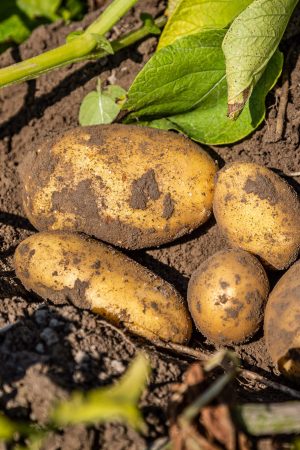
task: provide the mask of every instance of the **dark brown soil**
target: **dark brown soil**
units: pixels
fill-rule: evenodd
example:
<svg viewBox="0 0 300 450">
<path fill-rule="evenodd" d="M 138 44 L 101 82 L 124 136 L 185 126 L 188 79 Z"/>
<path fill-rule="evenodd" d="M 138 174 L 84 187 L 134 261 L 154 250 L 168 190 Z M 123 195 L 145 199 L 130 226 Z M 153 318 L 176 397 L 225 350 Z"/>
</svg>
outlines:
<svg viewBox="0 0 300 450">
<path fill-rule="evenodd" d="M 26 292 L 16 278 L 12 266 L 12 257 L 17 244 L 35 231 L 21 211 L 20 189 L 17 173 L 18 166 L 30 148 L 41 138 L 50 133 L 62 131 L 68 127 L 78 125 L 78 110 L 84 95 L 95 88 L 99 76 L 104 83 L 117 83 L 126 89 L 155 49 L 156 38 L 152 37 L 131 48 L 97 62 L 80 63 L 41 77 L 37 80 L 4 89 L 0 93 L 0 310 L 0 408 L 13 418 L 31 419 L 43 424 L 53 401 L 66 397 L 73 389 L 86 389 L 111 383 L 123 373 L 139 347 L 144 348 L 150 356 L 153 372 L 149 388 L 140 403 L 148 426 L 148 433 L 142 437 L 124 425 L 112 424 L 91 428 L 73 427 L 51 437 L 44 449 L 143 449 L 148 444 L 166 435 L 168 424 L 166 410 L 171 383 L 179 381 L 188 361 L 184 356 L 158 351 L 151 345 L 119 333 L 98 316 L 70 305 L 57 306 L 46 303 Z M 299 6 L 281 48 L 287 51 L 294 42 L 289 68 L 290 82 L 289 100 L 283 140 L 274 141 L 280 84 L 268 98 L 268 116 L 263 126 L 248 139 L 233 146 L 213 147 L 206 149 L 221 163 L 242 160 L 256 162 L 286 174 L 300 170 L 299 134 L 300 120 L 300 40 L 295 44 L 300 22 Z M 158 249 L 130 252 L 131 256 L 173 284 L 182 294 L 186 294 L 188 280 L 194 270 L 211 255 L 227 246 L 212 218 L 208 224 L 195 231 L 192 235 Z M 79 26 L 58 24 L 38 28 L 26 43 L 1 55 L 0 63 L 2 67 L 63 43 L 66 35 Z M 249 343 L 234 347 L 247 365 L 264 374 L 285 383 L 274 371 L 266 350 L 261 331 Z M 141 11 L 148 11 L 156 16 L 163 7 L 163 2 L 158 0 L 144 0 L 113 32 L 114 37 L 135 27 Z M 253 383 L 239 388 L 239 398 L 257 400 L 283 399 L 274 391 L 263 389 L 261 385 Z M 212 346 L 196 332 L 191 345 L 212 350 Z M 288 177 L 288 181 L 300 192 L 299 179 Z M 80 25 L 86 25 L 96 16 L 96 12 L 89 14 Z M 166 215 L 172 213 L 172 204 L 166 198 Z M 269 273 L 272 285 L 279 275 Z M 91 0 L 89 4 L 99 6 L 102 2 Z"/>
</svg>

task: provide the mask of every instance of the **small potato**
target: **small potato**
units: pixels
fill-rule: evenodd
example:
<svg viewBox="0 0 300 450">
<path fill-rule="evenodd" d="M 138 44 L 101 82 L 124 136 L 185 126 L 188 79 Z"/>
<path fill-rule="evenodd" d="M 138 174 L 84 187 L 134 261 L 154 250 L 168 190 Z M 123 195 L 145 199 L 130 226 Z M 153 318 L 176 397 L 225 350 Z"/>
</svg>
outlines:
<svg viewBox="0 0 300 450">
<path fill-rule="evenodd" d="M 217 223 L 221 231 L 227 238 L 231 245 L 248 251 L 257 255 L 270 266 L 280 270 L 288 267 L 297 257 L 300 246 L 300 203 L 296 193 L 282 178 L 268 169 L 252 163 L 237 162 L 224 167 L 218 174 L 217 178 L 213 208 Z"/>
<path fill-rule="evenodd" d="M 266 306 L 264 325 L 266 344 L 272 359 L 274 363 L 282 373 L 289 377 L 298 379 L 300 382 L 300 260 L 292 265 L 288 271 L 283 275 L 272 291 Z"/>
<path fill-rule="evenodd" d="M 15 252 L 14 261 L 16 273 L 26 288 L 51 301 L 58 304 L 70 301 L 77 307 L 90 309 L 117 324 L 123 323 L 130 331 L 151 340 L 160 339 L 177 343 L 187 343 L 190 337 L 192 326 L 188 312 L 181 297 L 172 286 L 142 266 L 110 247 L 82 235 L 62 232 L 42 232 L 31 236 L 20 243 Z"/>
<path fill-rule="evenodd" d="M 22 165 L 20 174 L 23 188 L 23 205 L 27 217 L 38 230 L 61 230 L 82 232 L 121 247 L 132 249 L 154 246 L 169 242 L 193 230 L 206 221 L 211 214 L 216 166 L 214 161 L 196 144 L 184 137 L 171 132 L 161 131 L 144 127 L 115 124 L 89 127 L 80 127 L 67 131 L 51 140 L 45 140 L 34 152 L 29 154 Z"/>
<path fill-rule="evenodd" d="M 206 261 L 193 273 L 188 286 L 188 303 L 191 314 L 197 328 L 201 333 L 215 343 L 222 344 L 241 343 L 251 338 L 259 328 L 263 317 L 263 312 L 269 289 L 269 284 L 267 276 L 260 262 L 253 256 L 243 251 L 237 250 L 225 250 L 216 253 Z"/>
</svg>

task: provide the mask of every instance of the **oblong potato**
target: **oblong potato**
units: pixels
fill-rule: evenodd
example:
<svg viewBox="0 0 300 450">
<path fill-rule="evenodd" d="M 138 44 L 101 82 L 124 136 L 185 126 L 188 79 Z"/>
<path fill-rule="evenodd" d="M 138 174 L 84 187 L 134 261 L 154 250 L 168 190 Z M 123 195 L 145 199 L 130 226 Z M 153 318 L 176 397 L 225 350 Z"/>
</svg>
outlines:
<svg viewBox="0 0 300 450">
<path fill-rule="evenodd" d="M 224 167 L 218 174 L 217 178 L 213 208 L 217 223 L 221 231 L 232 245 L 246 250 L 259 256 L 270 266 L 280 270 L 288 267 L 297 257 L 300 246 L 300 203 L 296 193 L 285 180 L 270 170 L 257 164 L 242 162 L 236 162 Z"/>
<path fill-rule="evenodd" d="M 193 273 L 188 286 L 188 303 L 191 314 L 197 328 L 201 333 L 215 343 L 223 344 L 240 343 L 250 339 L 259 328 L 263 318 L 263 313 L 269 290 L 269 282 L 264 269 L 257 258 L 241 250 L 225 250 L 216 253 L 207 260 Z"/>
<path fill-rule="evenodd" d="M 206 221 L 211 214 L 216 166 L 214 161 L 197 145 L 188 139 L 174 133 L 137 126 L 113 124 L 100 126 L 80 127 L 70 130 L 51 140 L 45 140 L 36 151 L 26 157 L 20 171 L 23 188 L 23 204 L 27 217 L 38 230 L 58 230 L 79 231 L 124 248 L 134 249 L 159 245 L 173 240 L 191 231 Z"/>
<path fill-rule="evenodd" d="M 163 340 L 178 343 L 183 343 L 189 340 L 192 328 L 190 317 L 182 299 L 174 287 L 128 257 L 108 246 L 82 235 L 64 232 L 42 232 L 31 236 L 20 243 L 15 252 L 14 261 L 16 274 L 26 288 L 55 303 L 65 303 L 69 301 L 78 307 L 90 309 L 115 323 L 122 323 L 131 331 L 152 340 L 159 338 Z"/>
<path fill-rule="evenodd" d="M 264 323 L 265 336 L 266 344 L 274 364 L 278 367 L 281 372 L 289 377 L 296 378 L 300 381 L 300 260 L 291 266 L 287 272 L 283 275 L 270 294 L 266 307 Z"/>
</svg>

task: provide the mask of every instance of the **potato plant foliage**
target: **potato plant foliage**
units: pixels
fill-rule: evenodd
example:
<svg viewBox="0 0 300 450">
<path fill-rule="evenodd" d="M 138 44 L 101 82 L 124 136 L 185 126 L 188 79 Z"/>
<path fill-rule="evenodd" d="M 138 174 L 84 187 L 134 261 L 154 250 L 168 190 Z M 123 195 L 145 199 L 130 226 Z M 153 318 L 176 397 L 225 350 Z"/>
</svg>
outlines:
<svg viewBox="0 0 300 450">
<path fill-rule="evenodd" d="M 158 46 L 158 50 L 137 76 L 128 93 L 128 99 L 123 108 L 129 111 L 126 123 L 137 121 L 141 124 L 158 128 L 178 130 L 197 141 L 208 144 L 228 144 L 242 139 L 255 130 L 265 117 L 265 98 L 269 90 L 273 87 L 281 73 L 283 58 L 277 48 L 298 0 L 282 0 L 226 1 L 180 0 L 172 3 L 167 24 L 163 32 Z"/>
<path fill-rule="evenodd" d="M 20 44 L 30 36 L 32 30 L 42 23 L 47 23 L 62 19 L 67 20 L 80 18 L 84 9 L 84 0 L 1 0 L 0 5 L 0 52 L 4 50 L 14 43 Z"/>
</svg>

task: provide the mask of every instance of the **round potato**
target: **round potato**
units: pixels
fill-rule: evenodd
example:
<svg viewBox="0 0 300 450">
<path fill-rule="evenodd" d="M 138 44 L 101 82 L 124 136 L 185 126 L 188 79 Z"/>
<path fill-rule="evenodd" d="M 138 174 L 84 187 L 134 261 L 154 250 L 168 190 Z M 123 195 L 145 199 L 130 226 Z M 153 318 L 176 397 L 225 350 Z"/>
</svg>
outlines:
<svg viewBox="0 0 300 450">
<path fill-rule="evenodd" d="M 264 325 L 266 344 L 274 364 L 278 367 L 281 372 L 289 377 L 296 378 L 300 382 L 300 260 L 292 265 L 288 271 L 283 275 L 272 291 L 266 306 Z"/>
<path fill-rule="evenodd" d="M 268 169 L 253 163 L 237 162 L 224 167 L 218 174 L 217 178 L 213 208 L 216 219 L 221 232 L 225 235 L 232 246 L 241 248 L 257 255 L 270 266 L 280 270 L 288 267 L 297 257 L 300 246 L 300 203 L 296 193 L 282 178 Z"/>
<path fill-rule="evenodd" d="M 110 247 L 82 235 L 63 232 L 42 232 L 31 236 L 25 240 L 17 247 L 14 258 L 14 263 L 17 276 L 28 290 L 31 290 L 44 298 L 59 304 L 70 301 L 77 307 L 90 309 L 117 324 L 123 324 L 131 331 L 152 340 L 159 338 L 163 340 L 178 343 L 186 343 L 190 338 L 192 326 L 188 312 L 181 297 L 172 286 L 142 266 Z"/>
<path fill-rule="evenodd" d="M 198 145 L 178 134 L 138 126 L 116 125 L 109 125 L 75 128 L 42 143 L 34 152 L 29 154 L 22 165 L 20 174 L 23 187 L 23 205 L 27 217 L 38 230 L 61 230 L 82 232 L 121 247 L 132 249 L 154 246 L 169 242 L 191 231 L 206 221 L 211 214 L 216 167 L 215 163 Z"/>
<path fill-rule="evenodd" d="M 201 333 L 215 343 L 222 344 L 241 343 L 252 337 L 259 328 L 262 320 L 265 303 L 269 292 L 269 284 L 267 276 L 260 262 L 253 256 L 241 250 L 225 250 L 216 253 L 206 261 L 193 273 L 188 286 L 188 303 L 191 314 L 197 328 Z"/>
</svg>

